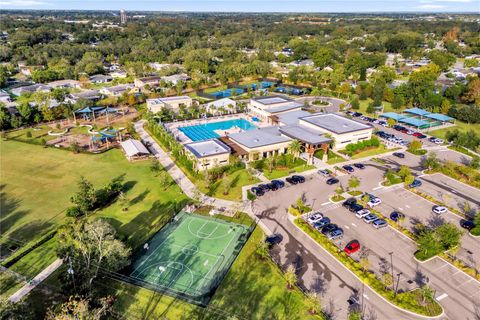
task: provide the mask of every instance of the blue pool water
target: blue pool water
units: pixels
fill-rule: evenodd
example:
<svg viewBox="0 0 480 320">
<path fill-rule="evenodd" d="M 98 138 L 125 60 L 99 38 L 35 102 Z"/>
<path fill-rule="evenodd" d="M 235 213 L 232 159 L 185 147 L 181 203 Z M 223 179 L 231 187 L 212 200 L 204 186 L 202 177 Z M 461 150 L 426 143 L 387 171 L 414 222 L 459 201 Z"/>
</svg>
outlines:
<svg viewBox="0 0 480 320">
<path fill-rule="evenodd" d="M 230 129 L 234 127 L 238 127 L 243 130 L 247 131 L 248 130 L 256 129 L 256 126 L 244 119 L 231 119 L 233 120 L 222 121 L 190 126 L 182 127 L 178 129 L 181 131 L 193 141 L 198 141 L 211 139 L 221 137 L 213 130 L 226 130 Z"/>
</svg>

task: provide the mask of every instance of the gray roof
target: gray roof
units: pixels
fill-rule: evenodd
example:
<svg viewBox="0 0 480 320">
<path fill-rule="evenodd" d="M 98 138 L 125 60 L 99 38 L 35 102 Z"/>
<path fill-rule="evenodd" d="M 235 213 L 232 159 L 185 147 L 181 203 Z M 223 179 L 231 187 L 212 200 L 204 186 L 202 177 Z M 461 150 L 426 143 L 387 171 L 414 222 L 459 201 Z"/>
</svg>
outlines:
<svg viewBox="0 0 480 320">
<path fill-rule="evenodd" d="M 332 113 L 327 114 L 315 114 L 308 116 L 300 118 L 302 120 L 324 129 L 332 132 L 338 134 L 342 134 L 350 132 L 368 129 L 372 129 L 371 125 L 361 123 L 357 121 Z"/>
<path fill-rule="evenodd" d="M 266 111 L 270 112 L 271 113 L 277 113 L 300 108 L 304 105 L 301 104 L 296 102 L 293 102 L 289 103 L 279 106 L 266 109 Z"/>
<path fill-rule="evenodd" d="M 122 147 L 128 157 L 139 155 L 149 154 L 150 153 L 148 150 L 140 141 L 132 139 L 127 139 L 129 140 L 122 141 L 121 144 Z"/>
<path fill-rule="evenodd" d="M 105 87 L 104 89 L 109 92 L 113 93 L 126 91 L 131 89 L 134 87 L 130 84 L 121 84 L 119 85 L 118 85 L 110 87 Z"/>
<path fill-rule="evenodd" d="M 259 102 L 265 105 L 275 104 L 293 101 L 292 99 L 286 97 L 275 95 L 274 96 L 270 96 L 258 97 L 252 98 L 252 100 Z"/>
<path fill-rule="evenodd" d="M 230 139 L 248 148 L 253 148 L 291 141 L 288 137 L 282 136 L 278 126 L 273 126 L 271 127 L 261 128 L 232 134 L 228 135 Z"/>
<path fill-rule="evenodd" d="M 285 135 L 294 139 L 299 140 L 303 142 L 315 145 L 320 144 L 327 143 L 331 142 L 331 139 L 325 136 L 322 132 L 310 129 L 303 126 L 297 125 L 288 126 L 280 127 L 280 131 Z"/>
<path fill-rule="evenodd" d="M 34 84 L 32 85 L 24 86 L 15 88 L 10 91 L 13 93 L 13 94 L 18 96 L 22 94 L 20 93 L 27 92 L 31 92 L 31 93 L 39 91 L 50 91 L 51 88 L 48 86 L 41 84 Z"/>
<path fill-rule="evenodd" d="M 216 139 L 194 142 L 183 145 L 198 158 L 201 158 L 221 154 L 230 153 L 231 151 L 229 147 L 220 141 Z"/>
<path fill-rule="evenodd" d="M 110 75 L 106 75 L 98 74 L 97 75 L 93 75 L 88 78 L 92 81 L 98 81 L 109 80 L 113 80 L 113 79 Z"/>
<path fill-rule="evenodd" d="M 83 91 L 75 93 L 72 93 L 71 95 L 74 99 L 78 99 L 82 98 L 86 99 L 99 98 L 100 96 L 100 94 L 98 90 L 86 90 L 88 91 Z"/>
<path fill-rule="evenodd" d="M 308 112 L 303 110 L 295 110 L 297 111 L 293 111 L 286 113 L 278 115 L 279 121 L 284 124 L 287 125 L 293 125 L 298 124 L 298 120 L 299 118 L 307 116 L 312 114 Z"/>
</svg>

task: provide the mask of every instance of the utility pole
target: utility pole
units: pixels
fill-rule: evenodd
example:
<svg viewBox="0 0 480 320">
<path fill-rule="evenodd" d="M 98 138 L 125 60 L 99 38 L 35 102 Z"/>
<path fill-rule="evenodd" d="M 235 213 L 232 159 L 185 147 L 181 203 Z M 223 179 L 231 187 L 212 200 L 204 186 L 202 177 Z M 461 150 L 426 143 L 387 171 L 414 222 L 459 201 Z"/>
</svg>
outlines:
<svg viewBox="0 0 480 320">
<path fill-rule="evenodd" d="M 400 272 L 396 275 L 398 276 L 397 281 L 397 282 L 394 293 L 394 297 L 396 297 L 396 296 L 398 289 L 400 278 L 400 276 L 404 273 Z"/>
</svg>

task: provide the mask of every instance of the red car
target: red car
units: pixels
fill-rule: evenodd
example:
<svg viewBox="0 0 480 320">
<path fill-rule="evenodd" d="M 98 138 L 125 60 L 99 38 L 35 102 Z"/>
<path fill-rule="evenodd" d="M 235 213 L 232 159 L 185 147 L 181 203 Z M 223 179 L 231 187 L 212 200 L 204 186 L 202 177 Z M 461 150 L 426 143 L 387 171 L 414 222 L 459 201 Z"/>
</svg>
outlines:
<svg viewBox="0 0 480 320">
<path fill-rule="evenodd" d="M 360 244 L 358 240 L 352 240 L 345 246 L 344 251 L 345 253 L 350 254 L 354 253 L 360 249 Z"/>
<path fill-rule="evenodd" d="M 421 139 L 425 138 L 427 136 L 419 132 L 415 132 L 413 135 L 413 136 L 418 138 Z"/>
</svg>

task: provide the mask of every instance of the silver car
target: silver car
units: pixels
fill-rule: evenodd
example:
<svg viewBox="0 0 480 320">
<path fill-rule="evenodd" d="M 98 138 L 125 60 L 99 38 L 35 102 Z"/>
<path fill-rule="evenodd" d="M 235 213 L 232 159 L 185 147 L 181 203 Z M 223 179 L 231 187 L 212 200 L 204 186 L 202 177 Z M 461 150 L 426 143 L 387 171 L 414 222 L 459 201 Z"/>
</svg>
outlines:
<svg viewBox="0 0 480 320">
<path fill-rule="evenodd" d="M 385 220 L 381 219 L 375 219 L 377 220 L 373 221 L 372 226 L 377 229 L 379 229 L 387 226 L 388 224 Z"/>
<path fill-rule="evenodd" d="M 363 219 L 364 222 L 368 224 L 369 224 L 376 220 L 377 219 L 378 219 L 376 215 L 369 213 L 371 214 L 366 215 Z"/>
</svg>

